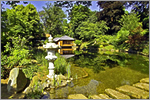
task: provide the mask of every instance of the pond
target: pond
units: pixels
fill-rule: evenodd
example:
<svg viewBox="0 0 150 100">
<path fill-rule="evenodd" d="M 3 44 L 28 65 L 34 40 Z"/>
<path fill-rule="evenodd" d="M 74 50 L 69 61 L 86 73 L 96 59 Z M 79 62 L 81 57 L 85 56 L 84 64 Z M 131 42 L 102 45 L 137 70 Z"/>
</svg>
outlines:
<svg viewBox="0 0 150 100">
<path fill-rule="evenodd" d="M 110 51 L 105 52 L 95 53 L 87 52 L 83 53 L 83 52 L 76 51 L 75 53 L 76 55 L 66 60 L 72 64 L 71 68 L 72 76 L 74 79 L 71 84 L 65 87 L 60 88 L 55 90 L 54 98 L 62 99 L 62 98 L 66 99 L 69 94 L 83 94 L 88 97 L 89 95 L 96 94 L 104 93 L 107 88 L 115 89 L 115 88 L 126 84 L 131 85 L 137 82 L 141 79 L 144 78 L 149 77 L 149 57 L 139 55 L 135 54 L 119 53 L 108 52 Z M 84 78 L 79 79 L 75 79 L 75 78 L 79 77 L 84 76 L 84 74 L 83 70 L 87 72 L 88 74 L 88 76 Z M 52 98 L 52 94 L 50 94 L 51 96 Z"/>
</svg>

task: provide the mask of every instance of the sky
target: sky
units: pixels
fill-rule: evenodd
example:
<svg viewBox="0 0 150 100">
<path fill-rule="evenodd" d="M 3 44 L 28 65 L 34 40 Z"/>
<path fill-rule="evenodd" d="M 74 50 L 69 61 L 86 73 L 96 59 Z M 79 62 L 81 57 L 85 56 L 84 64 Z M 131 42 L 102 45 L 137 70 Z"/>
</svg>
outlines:
<svg viewBox="0 0 150 100">
<path fill-rule="evenodd" d="M 37 11 L 40 11 L 44 9 L 41 7 L 46 6 L 46 3 L 49 2 L 53 4 L 54 4 L 54 1 L 25 1 L 32 4 L 36 7 Z M 99 7 L 97 5 L 97 1 L 92 1 L 92 6 L 88 7 L 93 11 L 99 11 Z M 64 11 L 66 11 L 66 8 L 62 8 L 62 9 L 68 17 L 68 13 Z M 10 6 L 8 5 L 4 5 L 5 8 L 9 8 L 10 10 Z M 19 5 L 22 4 L 25 6 L 28 4 L 23 4 L 22 0 L 19 4 Z M 126 10 L 130 12 L 131 8 L 128 9 Z"/>
<path fill-rule="evenodd" d="M 46 3 L 49 2 L 53 4 L 55 2 L 53 1 L 26 1 L 29 3 L 33 4 L 37 9 L 37 11 L 40 11 L 44 9 L 41 7 L 45 6 Z M 90 6 L 90 8 L 92 11 L 96 11 L 94 10 L 99 11 L 99 7 L 98 9 L 97 4 L 96 2 L 98 1 L 92 1 L 92 6 Z M 6 7 L 6 5 L 3 7 L 10 8 L 8 4 Z M 23 4 L 23 2 L 19 3 L 20 4 L 26 5 L 28 4 Z M 65 13 L 65 8 L 63 8 L 63 9 Z"/>
</svg>

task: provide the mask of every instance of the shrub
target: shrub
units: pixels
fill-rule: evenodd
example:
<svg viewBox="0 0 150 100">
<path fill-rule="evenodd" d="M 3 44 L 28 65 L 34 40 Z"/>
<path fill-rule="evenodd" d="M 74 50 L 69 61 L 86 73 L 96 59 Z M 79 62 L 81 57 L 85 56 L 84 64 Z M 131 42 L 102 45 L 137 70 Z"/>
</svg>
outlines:
<svg viewBox="0 0 150 100">
<path fill-rule="evenodd" d="M 149 42 L 145 47 L 142 52 L 146 54 L 149 54 Z"/>
<path fill-rule="evenodd" d="M 82 41 L 83 40 L 75 40 L 75 44 L 77 45 L 81 45 Z"/>
</svg>

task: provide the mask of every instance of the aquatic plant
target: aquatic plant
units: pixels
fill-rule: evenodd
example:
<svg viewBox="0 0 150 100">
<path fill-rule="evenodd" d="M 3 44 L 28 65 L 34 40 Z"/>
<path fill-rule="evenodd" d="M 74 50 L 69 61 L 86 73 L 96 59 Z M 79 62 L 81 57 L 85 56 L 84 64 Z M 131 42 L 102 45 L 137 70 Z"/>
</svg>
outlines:
<svg viewBox="0 0 150 100">
<path fill-rule="evenodd" d="M 54 63 L 55 69 L 54 70 L 55 74 L 59 74 L 62 73 L 64 75 L 66 73 L 66 69 L 67 65 L 66 59 L 57 53 L 56 54 L 57 58 Z"/>
<path fill-rule="evenodd" d="M 77 73 L 75 76 L 76 81 L 78 78 Z"/>
<path fill-rule="evenodd" d="M 61 81 L 62 81 L 60 77 L 61 76 L 58 76 L 58 80 L 59 86 L 61 85 Z"/>
<path fill-rule="evenodd" d="M 67 74 L 68 80 L 70 78 L 71 74 L 71 70 L 70 69 L 71 65 L 69 63 L 67 66 Z"/>
</svg>

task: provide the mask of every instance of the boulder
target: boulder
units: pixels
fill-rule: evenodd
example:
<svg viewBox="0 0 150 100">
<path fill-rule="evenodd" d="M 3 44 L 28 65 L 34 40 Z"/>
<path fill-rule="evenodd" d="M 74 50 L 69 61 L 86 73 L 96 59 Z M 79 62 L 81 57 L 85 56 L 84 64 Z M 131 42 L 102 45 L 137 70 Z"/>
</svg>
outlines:
<svg viewBox="0 0 150 100">
<path fill-rule="evenodd" d="M 126 95 L 115 90 L 111 89 L 107 88 L 109 89 L 105 89 L 105 92 L 113 98 L 116 99 L 130 99 L 130 97 Z"/>
<path fill-rule="evenodd" d="M 148 83 L 149 85 L 149 78 L 144 78 L 139 81 L 142 83 Z"/>
<path fill-rule="evenodd" d="M 149 91 L 149 84 L 145 83 L 137 83 L 135 84 L 132 85 L 141 89 Z"/>
<path fill-rule="evenodd" d="M 25 89 L 25 87 L 27 84 L 27 78 L 26 78 L 24 73 L 22 72 L 23 71 L 18 68 L 13 68 L 10 72 L 8 81 L 7 88 L 8 92 L 12 91 L 11 90 L 15 92 L 15 91 L 18 92 L 19 92 Z"/>
<path fill-rule="evenodd" d="M 125 93 L 134 98 L 139 99 L 148 99 L 149 97 L 149 92 L 145 91 L 135 87 L 127 85 L 123 85 L 125 86 L 122 86 L 118 88 L 115 88 L 119 91 Z"/>
<path fill-rule="evenodd" d="M 82 94 L 72 94 L 68 96 L 68 99 L 89 99 L 87 97 Z"/>
<path fill-rule="evenodd" d="M 109 95 L 103 94 L 99 94 L 99 97 L 102 99 L 113 99 L 108 96 Z"/>
<path fill-rule="evenodd" d="M 102 99 L 97 95 L 91 95 L 90 98 L 95 99 Z"/>
</svg>

